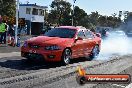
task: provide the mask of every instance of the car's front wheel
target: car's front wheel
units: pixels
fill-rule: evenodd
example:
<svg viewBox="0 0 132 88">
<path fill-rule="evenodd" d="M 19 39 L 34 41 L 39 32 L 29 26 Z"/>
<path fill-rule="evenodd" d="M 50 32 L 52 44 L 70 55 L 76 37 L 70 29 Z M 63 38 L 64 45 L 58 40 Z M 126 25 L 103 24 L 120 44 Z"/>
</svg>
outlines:
<svg viewBox="0 0 132 88">
<path fill-rule="evenodd" d="M 62 61 L 61 61 L 63 65 L 68 65 L 70 62 L 72 55 L 72 53 L 70 49 L 66 48 L 63 52 L 62 57 Z"/>
<path fill-rule="evenodd" d="M 93 49 L 90 56 L 90 60 L 94 59 L 92 58 L 97 58 L 97 57 L 99 54 L 99 46 L 97 44 Z"/>
</svg>

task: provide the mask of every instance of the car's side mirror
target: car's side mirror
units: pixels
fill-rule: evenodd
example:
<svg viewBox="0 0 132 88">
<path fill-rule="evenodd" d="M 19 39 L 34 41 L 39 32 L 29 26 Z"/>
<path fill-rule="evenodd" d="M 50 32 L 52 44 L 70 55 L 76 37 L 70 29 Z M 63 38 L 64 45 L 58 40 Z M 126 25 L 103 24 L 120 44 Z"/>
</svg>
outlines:
<svg viewBox="0 0 132 88">
<path fill-rule="evenodd" d="M 101 34 L 100 33 L 96 33 L 96 34 L 97 37 L 101 37 Z"/>
<path fill-rule="evenodd" d="M 76 37 L 75 40 L 75 42 L 79 40 L 83 40 L 84 39 L 80 37 Z"/>
<path fill-rule="evenodd" d="M 83 40 L 83 38 L 79 37 L 78 36 L 77 40 Z"/>
</svg>

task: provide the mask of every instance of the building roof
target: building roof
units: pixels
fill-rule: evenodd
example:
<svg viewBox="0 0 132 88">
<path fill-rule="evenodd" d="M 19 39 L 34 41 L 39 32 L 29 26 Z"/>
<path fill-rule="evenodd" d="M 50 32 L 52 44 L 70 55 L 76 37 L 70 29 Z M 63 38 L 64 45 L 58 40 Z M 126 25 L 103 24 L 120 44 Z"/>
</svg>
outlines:
<svg viewBox="0 0 132 88">
<path fill-rule="evenodd" d="M 42 6 L 34 4 L 20 4 L 20 6 L 33 6 L 41 8 L 49 8 L 46 6 Z"/>
</svg>

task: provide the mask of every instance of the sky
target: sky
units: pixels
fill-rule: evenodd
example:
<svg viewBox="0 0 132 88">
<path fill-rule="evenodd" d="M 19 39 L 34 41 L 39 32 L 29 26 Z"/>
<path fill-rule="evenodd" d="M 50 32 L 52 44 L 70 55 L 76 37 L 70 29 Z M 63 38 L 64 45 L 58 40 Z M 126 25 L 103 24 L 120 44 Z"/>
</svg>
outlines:
<svg viewBox="0 0 132 88">
<path fill-rule="evenodd" d="M 76 0 L 75 6 L 79 6 L 80 8 L 85 10 L 87 12 L 85 13 L 91 14 L 89 13 L 97 11 L 100 13 L 98 14 L 105 15 L 109 15 L 109 16 L 113 14 L 114 13 L 118 13 L 120 11 L 131 11 L 132 13 L 132 0 Z M 25 3 L 28 1 L 29 2 L 32 4 L 35 3 L 38 5 L 47 6 L 49 6 L 53 0 L 20 0 L 20 2 Z M 73 4 L 73 0 L 66 0 L 68 1 Z M 50 10 L 50 7 L 49 8 Z"/>
</svg>

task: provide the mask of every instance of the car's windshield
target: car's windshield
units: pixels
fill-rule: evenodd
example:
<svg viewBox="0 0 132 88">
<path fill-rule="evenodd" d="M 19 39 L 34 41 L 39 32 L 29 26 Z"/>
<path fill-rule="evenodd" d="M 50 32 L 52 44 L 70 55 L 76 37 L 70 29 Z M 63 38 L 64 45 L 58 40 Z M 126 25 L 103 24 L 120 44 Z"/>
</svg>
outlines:
<svg viewBox="0 0 132 88">
<path fill-rule="evenodd" d="M 44 36 L 53 37 L 67 38 L 73 38 L 76 32 L 77 31 L 73 29 L 63 28 L 54 28 L 50 30 L 44 34 Z"/>
</svg>

